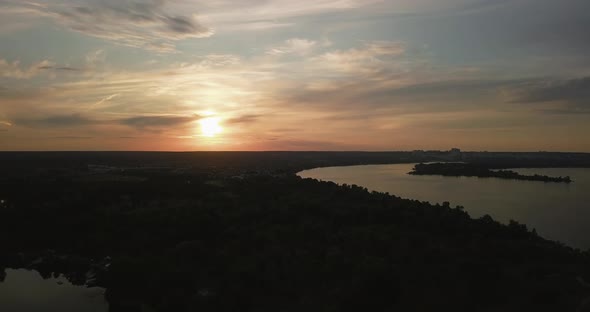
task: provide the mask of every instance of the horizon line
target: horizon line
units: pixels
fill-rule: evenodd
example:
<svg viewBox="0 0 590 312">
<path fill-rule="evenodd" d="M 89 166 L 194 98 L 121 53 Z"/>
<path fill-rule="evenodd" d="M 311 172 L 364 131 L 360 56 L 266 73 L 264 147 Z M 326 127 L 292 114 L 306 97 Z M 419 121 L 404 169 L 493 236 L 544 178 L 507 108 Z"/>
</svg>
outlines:
<svg viewBox="0 0 590 312">
<path fill-rule="evenodd" d="M 412 150 L 203 150 L 181 151 L 149 150 L 8 150 L 4 151 L 0 150 L 0 153 L 273 153 L 271 152 L 280 153 L 356 153 L 385 153 L 408 152 L 414 152 L 418 151 L 429 152 L 448 152 L 451 150 L 423 149 L 416 149 Z M 590 154 L 588 151 L 547 151 L 543 150 L 529 151 L 493 150 L 482 150 L 478 151 L 474 150 L 461 150 L 461 153 L 559 153 L 582 154 Z"/>
</svg>

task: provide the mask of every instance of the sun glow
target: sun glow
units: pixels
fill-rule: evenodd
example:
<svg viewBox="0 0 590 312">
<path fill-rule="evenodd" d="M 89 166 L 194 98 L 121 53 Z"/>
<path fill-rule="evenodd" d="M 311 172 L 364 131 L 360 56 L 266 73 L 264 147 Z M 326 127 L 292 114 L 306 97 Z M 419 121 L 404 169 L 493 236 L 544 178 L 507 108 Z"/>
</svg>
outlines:
<svg viewBox="0 0 590 312">
<path fill-rule="evenodd" d="M 200 126 L 202 135 L 208 137 L 213 137 L 221 133 L 223 130 L 219 123 L 219 118 L 213 117 L 206 117 L 208 118 L 204 118 L 199 121 Z"/>
</svg>

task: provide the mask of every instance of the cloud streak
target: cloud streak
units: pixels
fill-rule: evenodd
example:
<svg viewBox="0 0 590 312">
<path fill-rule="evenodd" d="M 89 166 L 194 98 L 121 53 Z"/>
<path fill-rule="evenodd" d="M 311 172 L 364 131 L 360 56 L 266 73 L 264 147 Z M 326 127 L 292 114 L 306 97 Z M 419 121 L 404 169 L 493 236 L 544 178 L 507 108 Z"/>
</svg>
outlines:
<svg viewBox="0 0 590 312">
<path fill-rule="evenodd" d="M 263 115 L 248 114 L 228 119 L 226 122 L 228 124 L 245 124 L 257 122 L 262 116 Z"/>
<path fill-rule="evenodd" d="M 84 126 L 96 124 L 100 123 L 99 121 L 84 117 L 78 114 L 73 114 L 69 115 L 57 115 L 34 119 L 36 118 L 18 118 L 13 121 L 16 126 L 37 127 L 46 127 L 50 128 L 57 127 L 69 127 Z"/>
<path fill-rule="evenodd" d="M 14 125 L 36 128 L 56 128 L 81 127 L 97 125 L 122 125 L 141 130 L 172 128 L 199 120 L 201 117 L 197 115 L 189 116 L 159 115 L 151 115 L 147 116 L 143 115 L 116 119 L 97 119 L 88 117 L 78 114 L 72 114 L 70 115 L 57 115 L 40 118 L 18 118 L 14 120 Z M 9 122 L 1 122 L 7 125 L 13 125 Z"/>
<path fill-rule="evenodd" d="M 518 102 L 528 102 L 532 103 L 537 102 L 543 102 L 562 101 L 576 105 L 587 105 L 590 109 L 590 77 L 582 77 L 582 78 L 566 80 L 554 80 L 538 83 L 525 89 L 520 91 L 521 94 L 514 100 Z"/>
<path fill-rule="evenodd" d="M 108 40 L 126 46 L 141 48 L 158 52 L 175 52 L 175 41 L 188 39 L 209 37 L 213 34 L 213 30 L 199 22 L 194 14 L 180 14 L 169 11 L 171 0 L 84 0 L 82 1 L 68 1 L 60 3 L 45 1 L 39 3 L 19 2 L 8 1 L 7 5 L 14 11 L 22 14 L 49 17 L 59 24 L 70 30 L 90 36 Z"/>
<path fill-rule="evenodd" d="M 196 121 L 200 119 L 201 117 L 197 115 L 192 116 L 139 116 L 118 120 L 117 122 L 121 124 L 139 129 L 148 129 L 159 128 L 174 127 Z"/>
<path fill-rule="evenodd" d="M 309 54 L 317 47 L 318 43 L 314 41 L 306 39 L 296 38 L 285 40 L 284 44 L 272 48 L 267 51 L 267 54 L 272 55 L 277 55 L 277 56 L 294 54 L 300 56 L 304 56 Z"/>
<path fill-rule="evenodd" d="M 38 75 L 45 70 L 50 69 L 54 69 L 54 63 L 47 60 L 44 60 L 37 63 L 31 65 L 27 68 L 23 68 L 20 61 L 9 62 L 4 59 L 0 59 L 0 77 L 6 78 L 19 79 L 29 79 Z"/>
</svg>

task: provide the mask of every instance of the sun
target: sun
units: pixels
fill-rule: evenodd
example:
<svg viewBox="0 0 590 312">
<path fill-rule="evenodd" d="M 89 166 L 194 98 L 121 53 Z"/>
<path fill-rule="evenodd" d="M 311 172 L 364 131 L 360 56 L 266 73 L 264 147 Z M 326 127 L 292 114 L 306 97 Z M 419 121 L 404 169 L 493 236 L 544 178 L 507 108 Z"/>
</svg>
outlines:
<svg viewBox="0 0 590 312">
<path fill-rule="evenodd" d="M 213 137 L 221 133 L 223 130 L 219 123 L 219 118 L 213 117 L 208 117 L 200 120 L 199 121 L 200 126 L 202 135 L 208 137 Z"/>
</svg>

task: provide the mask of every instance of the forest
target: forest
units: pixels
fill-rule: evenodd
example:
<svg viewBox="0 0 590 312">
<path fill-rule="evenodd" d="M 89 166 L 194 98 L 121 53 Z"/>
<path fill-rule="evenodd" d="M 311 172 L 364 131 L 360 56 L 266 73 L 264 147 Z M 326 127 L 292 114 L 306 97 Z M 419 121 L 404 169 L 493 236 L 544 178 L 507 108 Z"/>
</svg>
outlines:
<svg viewBox="0 0 590 312">
<path fill-rule="evenodd" d="M 420 163 L 415 165 L 413 169 L 409 174 L 414 175 L 432 175 L 453 176 L 457 177 L 461 176 L 468 177 L 491 178 L 496 178 L 513 180 L 534 181 L 548 182 L 565 183 L 571 183 L 572 181 L 569 176 L 563 177 L 552 177 L 544 175 L 540 175 L 536 174 L 532 175 L 526 175 L 520 174 L 512 170 L 493 170 L 483 165 L 478 164 L 462 163 Z"/>
<path fill-rule="evenodd" d="M 45 277 L 64 273 L 75 284 L 104 287 L 111 311 L 145 311 L 146 306 L 156 311 L 434 311 L 450 309 L 457 311 L 577 311 L 584 308 L 590 293 L 586 281 L 590 281 L 590 254 L 538 236 L 535 231 L 516 221 L 504 225 L 487 216 L 475 220 L 461 207 L 404 199 L 385 193 L 371 192 L 362 187 L 300 178 L 286 170 L 265 171 L 229 162 L 212 173 L 195 165 L 190 169 L 178 164 L 165 169 L 141 161 L 144 169 L 121 167 L 85 167 L 79 164 L 49 169 L 32 166 L 28 175 L 3 176 L 0 180 L 0 235 L 3 239 L 0 255 L 0 268 L 25 268 L 37 270 Z"/>
</svg>

